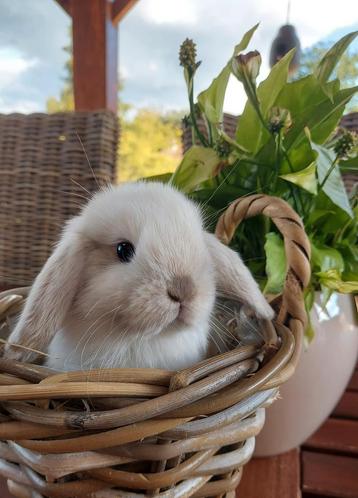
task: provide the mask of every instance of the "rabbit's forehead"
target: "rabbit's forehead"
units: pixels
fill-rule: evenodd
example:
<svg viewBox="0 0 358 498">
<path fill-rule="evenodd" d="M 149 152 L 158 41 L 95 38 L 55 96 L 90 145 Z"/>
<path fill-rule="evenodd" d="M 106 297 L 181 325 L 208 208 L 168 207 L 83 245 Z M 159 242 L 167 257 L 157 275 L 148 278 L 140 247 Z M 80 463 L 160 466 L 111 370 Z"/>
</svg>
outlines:
<svg viewBox="0 0 358 498">
<path fill-rule="evenodd" d="M 118 190 L 100 196 L 88 205 L 84 213 L 84 224 L 87 232 L 90 237 L 100 242 L 111 243 L 121 239 L 127 239 L 135 243 L 145 239 L 155 241 L 161 239 L 169 244 L 171 240 L 175 243 L 178 238 L 190 238 L 198 240 L 202 231 L 202 221 L 199 211 L 195 205 L 180 194 L 165 190 L 152 189 L 148 188 L 134 196 Z"/>
</svg>

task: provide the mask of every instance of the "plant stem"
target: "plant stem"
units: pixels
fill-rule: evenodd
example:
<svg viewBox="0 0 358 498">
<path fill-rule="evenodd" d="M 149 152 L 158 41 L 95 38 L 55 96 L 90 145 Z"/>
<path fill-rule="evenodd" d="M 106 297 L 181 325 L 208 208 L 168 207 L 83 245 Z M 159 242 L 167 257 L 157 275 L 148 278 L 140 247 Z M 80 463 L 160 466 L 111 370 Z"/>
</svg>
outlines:
<svg viewBox="0 0 358 498">
<path fill-rule="evenodd" d="M 319 191 L 321 191 L 334 169 L 339 159 L 338 154 L 333 161 L 330 167 L 321 184 L 319 185 L 318 190 Z"/>
<path fill-rule="evenodd" d="M 273 192 L 275 192 L 277 185 L 278 178 L 279 174 L 280 154 L 281 146 L 281 132 L 280 132 L 277 137 L 276 144 L 276 164 L 275 162 L 276 167 L 275 170 L 274 175 Z"/>
<path fill-rule="evenodd" d="M 261 122 L 264 128 L 269 132 L 272 137 L 273 134 L 265 120 L 262 114 L 256 92 L 256 89 L 253 89 L 252 93 L 253 93 L 252 103 L 257 115 Z M 294 201 L 295 209 L 299 214 L 300 210 L 303 218 L 305 217 L 304 208 L 303 202 L 299 192 L 296 192 L 292 185 L 289 185 L 289 188 Z M 280 140 L 280 147 L 287 161 L 292 172 L 294 171 L 293 167 L 286 150 Z M 277 173 L 276 180 L 277 182 L 278 171 L 277 167 Z"/>
<path fill-rule="evenodd" d="M 307 214 L 305 211 L 303 200 L 300 191 L 296 191 L 294 187 L 290 184 L 289 183 L 290 190 L 292 195 L 294 199 L 296 211 L 300 214 L 301 211 L 302 220 L 303 219 L 305 219 Z M 288 164 L 291 171 L 292 172 L 294 172 L 294 169 L 290 159 L 286 150 L 283 144 L 281 144 L 281 149 Z M 300 210 L 298 209 L 299 207 L 300 205 Z"/>
<path fill-rule="evenodd" d="M 196 134 L 198 138 L 204 147 L 208 147 L 208 143 L 207 141 L 200 131 L 197 124 L 195 113 L 193 98 L 193 86 L 195 85 L 191 84 L 191 89 L 189 93 L 189 97 L 190 111 L 191 121 Z"/>
<path fill-rule="evenodd" d="M 350 218 L 343 226 L 340 230 L 337 231 L 333 239 L 333 243 L 332 246 L 335 247 L 337 243 L 341 242 L 343 238 L 343 236 L 345 232 L 352 222 L 352 221 Z"/>
<path fill-rule="evenodd" d="M 207 122 L 208 135 L 209 139 L 209 143 L 212 148 L 213 144 L 213 136 L 211 123 L 206 120 Z"/>
</svg>

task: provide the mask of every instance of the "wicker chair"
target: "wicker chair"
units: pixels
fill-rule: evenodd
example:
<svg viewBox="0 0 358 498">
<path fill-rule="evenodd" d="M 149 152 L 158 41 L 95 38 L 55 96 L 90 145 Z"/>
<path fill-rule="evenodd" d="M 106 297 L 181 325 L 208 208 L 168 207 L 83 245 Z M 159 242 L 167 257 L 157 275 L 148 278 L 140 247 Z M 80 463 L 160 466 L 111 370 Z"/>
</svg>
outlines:
<svg viewBox="0 0 358 498">
<path fill-rule="evenodd" d="M 345 128 L 351 131 L 358 133 L 358 112 L 353 112 L 345 115 L 342 119 L 340 125 Z M 350 192 L 353 188 L 358 182 L 358 173 L 353 171 L 348 173 L 344 173 L 343 178 L 348 192 Z"/>
<path fill-rule="evenodd" d="M 65 221 L 76 214 L 88 195 L 98 189 L 98 185 L 103 185 L 114 180 L 118 135 L 118 121 L 115 115 L 108 111 L 60 113 L 50 115 L 42 114 L 23 115 L 19 114 L 0 115 L 0 288 L 8 288 L 21 285 L 29 285 L 40 270 L 51 252 Z"/>
</svg>

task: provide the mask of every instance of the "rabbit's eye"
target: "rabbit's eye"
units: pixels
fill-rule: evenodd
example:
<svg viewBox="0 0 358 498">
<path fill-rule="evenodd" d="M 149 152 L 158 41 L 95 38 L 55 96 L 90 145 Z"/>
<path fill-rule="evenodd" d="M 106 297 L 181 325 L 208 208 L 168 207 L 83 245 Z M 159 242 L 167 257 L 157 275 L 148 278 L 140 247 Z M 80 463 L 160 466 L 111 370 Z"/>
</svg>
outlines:
<svg viewBox="0 0 358 498">
<path fill-rule="evenodd" d="M 130 262 L 130 261 L 133 257 L 135 253 L 135 251 L 134 247 L 130 242 L 126 241 L 123 241 L 118 243 L 116 248 L 118 257 L 121 262 L 126 262 L 124 263 Z"/>
</svg>

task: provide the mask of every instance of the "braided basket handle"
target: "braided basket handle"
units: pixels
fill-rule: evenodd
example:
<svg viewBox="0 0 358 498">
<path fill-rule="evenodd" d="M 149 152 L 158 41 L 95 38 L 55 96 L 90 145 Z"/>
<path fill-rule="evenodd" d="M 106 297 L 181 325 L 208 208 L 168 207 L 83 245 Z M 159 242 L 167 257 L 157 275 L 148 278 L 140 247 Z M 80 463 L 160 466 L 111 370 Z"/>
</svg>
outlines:
<svg viewBox="0 0 358 498">
<path fill-rule="evenodd" d="M 287 273 L 279 309 L 277 321 L 283 324 L 292 319 L 298 319 L 305 328 L 307 320 L 303 297 L 303 291 L 310 281 L 310 255 L 311 251 L 310 244 L 301 219 L 288 203 L 279 198 L 258 194 L 240 198 L 233 202 L 220 217 L 218 221 L 215 234 L 223 243 L 228 244 L 231 240 L 239 224 L 244 220 L 262 214 L 270 218 L 283 236 L 287 263 Z"/>
</svg>

